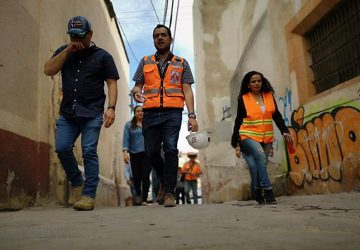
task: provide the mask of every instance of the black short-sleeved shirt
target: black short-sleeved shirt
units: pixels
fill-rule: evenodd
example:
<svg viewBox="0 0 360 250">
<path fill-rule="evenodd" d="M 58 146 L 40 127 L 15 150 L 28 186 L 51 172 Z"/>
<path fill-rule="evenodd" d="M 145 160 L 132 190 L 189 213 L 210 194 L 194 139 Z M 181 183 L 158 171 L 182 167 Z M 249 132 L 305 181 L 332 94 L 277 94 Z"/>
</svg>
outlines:
<svg viewBox="0 0 360 250">
<path fill-rule="evenodd" d="M 63 97 L 59 113 L 69 119 L 76 117 L 95 117 L 99 115 L 103 112 L 105 99 L 104 86 L 104 81 L 107 79 L 113 79 L 118 80 L 119 78 L 118 72 L 112 56 L 106 51 L 93 44 L 90 48 L 84 51 L 71 53 L 66 60 L 61 70 Z M 64 45 L 55 51 L 54 56 L 55 56 L 65 49 L 68 45 Z"/>
</svg>

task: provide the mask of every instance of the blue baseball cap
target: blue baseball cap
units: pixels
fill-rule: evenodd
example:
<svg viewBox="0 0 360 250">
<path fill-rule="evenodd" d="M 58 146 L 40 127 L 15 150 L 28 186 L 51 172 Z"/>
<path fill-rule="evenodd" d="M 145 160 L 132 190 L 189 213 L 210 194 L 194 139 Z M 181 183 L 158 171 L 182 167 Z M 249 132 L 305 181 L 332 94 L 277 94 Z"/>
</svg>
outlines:
<svg viewBox="0 0 360 250">
<path fill-rule="evenodd" d="M 90 23 L 85 17 L 81 16 L 75 16 L 70 19 L 68 23 L 68 29 L 67 34 L 74 34 L 78 35 L 83 36 L 89 31 L 91 30 L 91 25 Z"/>
</svg>

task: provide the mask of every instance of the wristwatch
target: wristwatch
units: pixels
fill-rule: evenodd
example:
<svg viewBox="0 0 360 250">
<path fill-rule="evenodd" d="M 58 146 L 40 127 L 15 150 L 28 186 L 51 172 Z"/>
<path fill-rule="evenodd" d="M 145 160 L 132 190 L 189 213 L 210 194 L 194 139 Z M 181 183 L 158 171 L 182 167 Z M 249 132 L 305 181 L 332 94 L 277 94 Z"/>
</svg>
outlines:
<svg viewBox="0 0 360 250">
<path fill-rule="evenodd" d="M 191 118 L 196 119 L 196 114 L 194 112 L 190 112 L 189 114 L 188 112 L 188 118 Z"/>
</svg>

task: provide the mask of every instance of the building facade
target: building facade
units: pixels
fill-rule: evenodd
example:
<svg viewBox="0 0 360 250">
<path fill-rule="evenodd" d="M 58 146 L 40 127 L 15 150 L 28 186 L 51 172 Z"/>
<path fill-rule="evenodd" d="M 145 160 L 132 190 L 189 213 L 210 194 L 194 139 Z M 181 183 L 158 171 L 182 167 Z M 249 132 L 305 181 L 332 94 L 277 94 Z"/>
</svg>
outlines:
<svg viewBox="0 0 360 250">
<path fill-rule="evenodd" d="M 230 139 L 236 115 L 237 102 L 242 78 L 245 73 L 252 70 L 261 71 L 274 86 L 276 101 L 285 121 L 291 132 L 295 143 L 295 155 L 288 155 L 281 134 L 276 128 L 274 146 L 274 156 L 269 159 L 268 167 L 275 194 L 316 194 L 356 190 L 360 191 L 360 112 L 360 66 L 359 27 L 360 7 L 359 2 L 354 0 L 336 0 L 332 1 L 320 0 L 226 0 L 206 1 L 194 1 L 194 37 L 197 103 L 202 103 L 197 108 L 200 126 L 214 130 L 212 145 L 199 153 L 204 172 L 202 179 L 202 193 L 204 202 L 220 202 L 237 199 L 248 199 L 250 195 L 249 183 L 250 179 L 246 163 L 243 158 L 237 159 L 230 145 Z"/>
<path fill-rule="evenodd" d="M 0 51 L 1 56 L 0 63 L 0 116 L 0 208 L 7 209 L 17 209 L 28 206 L 50 203 L 64 204 L 68 191 L 68 185 L 61 166 L 54 151 L 55 139 L 55 122 L 58 116 L 62 95 L 60 74 L 50 77 L 45 76 L 43 72 L 43 65 L 52 55 L 57 48 L 69 42 L 67 31 L 67 22 L 72 16 L 79 15 L 86 16 L 91 23 L 94 32 L 93 41 L 99 46 L 111 53 L 117 66 L 120 77 L 118 84 L 118 98 L 115 123 L 108 129 L 102 128 L 98 148 L 101 179 L 96 200 L 97 204 L 118 205 L 119 201 L 119 191 L 125 186 L 121 172 L 121 155 L 122 130 L 125 123 L 129 118 L 128 81 L 129 63 L 117 25 L 116 18 L 110 1 L 98 0 L 85 1 L 77 0 L 54 1 L 5 0 L 0 2 L 0 28 L 2 32 Z M 79 141 L 75 147 L 77 159 L 81 159 L 81 151 Z"/>
</svg>

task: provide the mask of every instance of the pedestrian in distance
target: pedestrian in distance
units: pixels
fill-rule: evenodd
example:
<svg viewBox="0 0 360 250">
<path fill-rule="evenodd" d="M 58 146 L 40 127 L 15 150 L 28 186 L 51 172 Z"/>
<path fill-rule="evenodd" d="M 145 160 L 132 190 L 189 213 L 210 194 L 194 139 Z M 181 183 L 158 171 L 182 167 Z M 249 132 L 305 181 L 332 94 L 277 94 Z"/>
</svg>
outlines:
<svg viewBox="0 0 360 250">
<path fill-rule="evenodd" d="M 152 166 L 151 175 L 150 173 L 151 179 L 151 184 L 152 196 L 152 200 L 151 200 L 154 204 L 156 201 L 157 195 L 159 191 L 160 187 L 160 182 L 158 177 L 157 177 L 155 169 Z"/>
<path fill-rule="evenodd" d="M 242 153 L 248 165 L 250 171 L 252 196 L 260 204 L 275 204 L 276 202 L 268 175 L 266 166 L 269 156 L 273 155 L 272 147 L 274 132 L 272 121 L 274 121 L 287 142 L 292 142 L 291 134 L 289 132 L 278 109 L 273 95 L 274 91 L 269 81 L 264 77 L 262 73 L 254 71 L 246 73 L 241 83 L 240 92 L 238 98 L 237 116 L 236 117 L 232 137 L 231 144 L 235 151 L 236 156 L 240 158 Z M 261 191 L 264 190 L 264 198 Z"/>
<path fill-rule="evenodd" d="M 134 184 L 130 161 L 124 165 L 124 176 L 127 184 L 128 184 L 130 191 L 131 195 L 126 198 L 125 199 L 126 206 L 131 206 L 135 204 L 135 202 L 136 192 Z"/>
<path fill-rule="evenodd" d="M 134 107 L 134 115 L 132 119 L 125 124 L 123 135 L 123 156 L 124 162 L 128 164 L 131 160 L 131 167 L 136 194 L 135 199 L 134 205 L 140 205 L 144 202 L 147 202 L 148 193 L 149 191 L 151 166 L 150 162 L 147 158 L 145 152 L 144 140 L 142 128 L 143 116 L 143 109 L 141 105 Z"/>
<path fill-rule="evenodd" d="M 185 177 L 183 173 L 182 175 L 182 168 L 180 167 L 179 166 L 178 171 L 177 181 L 175 194 L 176 200 L 176 204 L 179 204 L 180 199 L 182 202 L 182 204 L 185 204 L 185 186 L 184 181 L 185 183 L 184 177 Z"/>
<path fill-rule="evenodd" d="M 112 56 L 105 50 L 97 46 L 92 40 L 93 31 L 89 22 L 84 16 L 75 16 L 70 19 L 68 23 L 68 33 L 71 41 L 57 49 L 52 57 L 44 64 L 44 73 L 48 76 L 52 76 L 61 71 L 63 97 L 60 109 L 60 115 L 56 123 L 56 152 L 61 163 L 72 186 L 71 193 L 68 202 L 74 209 L 81 210 L 92 210 L 94 207 L 94 202 L 99 179 L 99 163 L 97 151 L 98 140 L 102 124 L 107 128 L 111 126 L 115 119 L 115 108 L 117 100 L 117 81 L 119 78 L 118 72 Z M 84 181 L 73 152 L 74 143 L 81 133 L 81 144 L 85 173 L 85 181 Z M 106 82 L 108 89 L 108 102 L 106 111 L 104 112 L 105 97 L 104 88 L 104 82 Z"/>
<path fill-rule="evenodd" d="M 157 197 L 157 202 L 167 207 L 172 207 L 176 206 L 174 194 L 177 180 L 178 156 L 177 144 L 181 126 L 183 106 L 185 101 L 188 112 L 188 129 L 194 132 L 198 131 L 198 126 L 194 109 L 194 99 L 191 85 L 194 81 L 190 67 L 188 63 L 185 59 L 175 55 L 170 50 L 170 46 L 173 41 L 170 29 L 168 27 L 158 24 L 153 31 L 153 39 L 154 45 L 157 51 L 152 55 L 146 56 L 141 60 L 133 78 L 135 85 L 132 91 L 135 101 L 143 103 L 144 116 L 143 121 L 143 131 L 145 142 L 145 150 L 150 159 L 160 181 L 160 187 Z M 164 153 L 164 161 L 161 156 L 161 150 L 162 146 Z"/>
<path fill-rule="evenodd" d="M 197 161 L 196 163 L 197 154 L 195 153 L 191 153 L 191 152 L 187 154 L 187 155 L 189 159 L 188 161 L 184 163 L 181 173 L 184 174 L 185 186 L 185 190 L 186 202 L 187 204 L 191 204 L 190 193 L 191 190 L 194 201 L 194 204 L 198 204 L 198 196 L 197 192 L 198 182 L 198 178 L 201 176 L 202 172 L 200 165 Z"/>
</svg>

